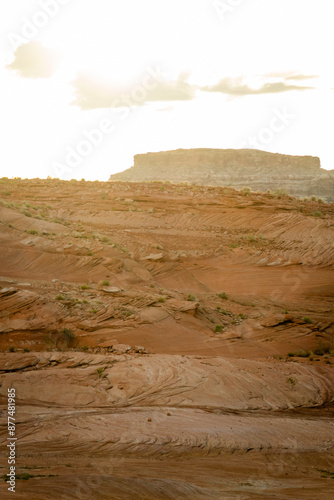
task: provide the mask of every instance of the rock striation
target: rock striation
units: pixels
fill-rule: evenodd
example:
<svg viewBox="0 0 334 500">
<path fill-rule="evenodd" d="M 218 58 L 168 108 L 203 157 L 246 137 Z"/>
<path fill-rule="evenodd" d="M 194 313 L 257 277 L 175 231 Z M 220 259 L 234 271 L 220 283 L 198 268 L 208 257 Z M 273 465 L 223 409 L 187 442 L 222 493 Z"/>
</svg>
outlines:
<svg viewBox="0 0 334 500">
<path fill-rule="evenodd" d="M 222 150 L 218 149 L 192 149 L 188 150 L 178 149 L 179 150 L 135 155 L 133 167 L 122 172 L 111 176 L 109 180 L 131 181 L 135 182 L 146 181 L 168 180 L 174 183 L 189 182 L 194 184 L 232 187 L 240 189 L 246 186 L 256 191 L 283 190 L 292 195 L 299 197 L 315 196 L 320 197 L 329 202 L 334 202 L 334 170 L 328 171 L 321 168 L 319 158 L 310 156 L 293 156 L 248 149 L 235 150 L 231 149 Z"/>
</svg>

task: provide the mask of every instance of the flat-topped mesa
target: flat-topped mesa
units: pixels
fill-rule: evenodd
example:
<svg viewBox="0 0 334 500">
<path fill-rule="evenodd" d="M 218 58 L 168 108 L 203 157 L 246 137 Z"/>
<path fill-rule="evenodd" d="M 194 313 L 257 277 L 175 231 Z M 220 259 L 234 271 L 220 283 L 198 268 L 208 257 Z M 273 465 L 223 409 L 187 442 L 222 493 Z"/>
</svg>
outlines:
<svg viewBox="0 0 334 500">
<path fill-rule="evenodd" d="M 247 186 L 254 190 L 261 191 L 281 189 L 295 196 L 309 196 L 313 195 L 321 197 L 326 201 L 334 201 L 334 171 L 327 171 L 321 168 L 319 158 L 310 156 L 293 156 L 266 152 L 252 149 L 227 150 L 213 149 L 177 149 L 179 150 L 134 155 L 134 167 L 111 176 L 109 180 L 135 181 L 133 182 L 159 180 L 164 181 L 168 180 L 175 183 L 188 182 L 193 184 L 223 186 L 239 188 Z"/>
</svg>

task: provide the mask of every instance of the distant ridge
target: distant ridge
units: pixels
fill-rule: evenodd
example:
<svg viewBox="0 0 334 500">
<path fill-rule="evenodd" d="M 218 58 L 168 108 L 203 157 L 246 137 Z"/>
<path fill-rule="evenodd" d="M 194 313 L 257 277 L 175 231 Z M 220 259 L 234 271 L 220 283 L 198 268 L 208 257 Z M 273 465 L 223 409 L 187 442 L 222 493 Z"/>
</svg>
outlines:
<svg viewBox="0 0 334 500">
<path fill-rule="evenodd" d="M 175 183 L 186 182 L 195 184 L 233 187 L 241 189 L 246 186 L 257 191 L 263 191 L 280 189 L 298 197 L 317 196 L 328 202 L 334 202 L 334 170 L 329 171 L 321 169 L 320 158 L 311 156 L 294 156 L 249 149 L 212 149 L 201 148 L 197 149 L 185 149 L 134 155 L 134 166 L 122 172 L 110 176 L 110 180 L 130 181 L 134 182 L 159 180 L 164 181 L 168 180 Z"/>
</svg>

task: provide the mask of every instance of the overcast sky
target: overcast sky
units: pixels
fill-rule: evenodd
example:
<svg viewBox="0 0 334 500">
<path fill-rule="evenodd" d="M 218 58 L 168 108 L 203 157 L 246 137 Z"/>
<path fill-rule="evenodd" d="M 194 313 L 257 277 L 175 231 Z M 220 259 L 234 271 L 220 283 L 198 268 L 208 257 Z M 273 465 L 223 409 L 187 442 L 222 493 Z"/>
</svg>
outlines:
<svg viewBox="0 0 334 500">
<path fill-rule="evenodd" d="M 173 0 L 13 0 L 0 3 L 1 51 L 0 80 L 1 84 L 0 103 L 1 107 L 0 176 L 77 178 L 107 180 L 109 175 L 132 166 L 134 154 L 182 148 L 253 148 L 288 154 L 320 156 L 322 168 L 334 169 L 333 131 L 334 88 L 333 51 L 334 47 L 333 0 Z"/>
</svg>

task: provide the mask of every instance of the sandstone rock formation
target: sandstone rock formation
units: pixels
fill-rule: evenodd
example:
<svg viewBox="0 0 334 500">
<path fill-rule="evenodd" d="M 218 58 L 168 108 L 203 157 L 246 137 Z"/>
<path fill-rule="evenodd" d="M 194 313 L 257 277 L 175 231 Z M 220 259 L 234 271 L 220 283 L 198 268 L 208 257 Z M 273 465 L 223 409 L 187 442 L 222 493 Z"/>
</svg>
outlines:
<svg viewBox="0 0 334 500">
<path fill-rule="evenodd" d="M 168 180 L 175 183 L 188 182 L 196 184 L 233 187 L 241 189 L 246 186 L 253 190 L 262 192 L 280 189 L 298 197 L 313 196 L 321 197 L 326 201 L 334 202 L 334 170 L 328 171 L 320 168 L 320 158 L 309 156 L 294 156 L 278 154 L 249 149 L 236 150 L 202 149 L 195 149 L 187 150 L 179 149 L 179 150 L 155 153 L 139 154 L 134 157 L 134 166 L 126 171 L 111 176 L 109 180 L 134 181 L 141 181 Z"/>
<path fill-rule="evenodd" d="M 0 428 L 0 499 L 14 498 L 4 479 L 8 473 L 8 388 L 16 389 L 17 480 L 15 500 L 229 500 L 277 499 L 282 500 L 329 500 L 334 474 L 334 204 L 266 193 L 262 194 L 221 187 L 166 184 L 150 182 L 135 183 L 13 179 L 0 179 L 0 413 L 3 418 Z"/>
</svg>

